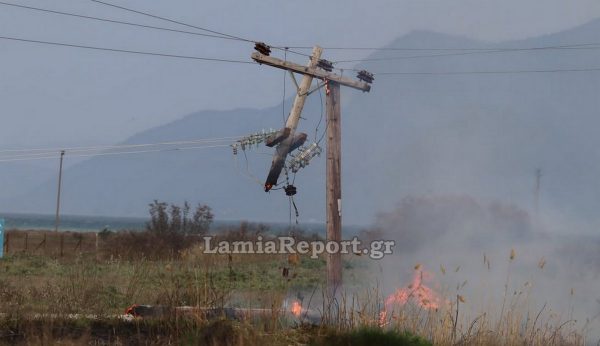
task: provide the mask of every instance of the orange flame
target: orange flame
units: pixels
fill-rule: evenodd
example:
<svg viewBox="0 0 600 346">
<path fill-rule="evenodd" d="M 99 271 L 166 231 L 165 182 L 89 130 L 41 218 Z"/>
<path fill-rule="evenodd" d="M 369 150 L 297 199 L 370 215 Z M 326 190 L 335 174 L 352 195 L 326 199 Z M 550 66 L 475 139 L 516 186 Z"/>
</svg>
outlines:
<svg viewBox="0 0 600 346">
<path fill-rule="evenodd" d="M 414 302 L 421 307 L 427 310 L 435 310 L 447 303 L 447 300 L 425 284 L 425 282 L 429 282 L 433 280 L 433 274 L 429 272 L 422 270 L 420 266 L 417 266 L 412 281 L 407 287 L 398 289 L 393 293 L 387 297 L 385 301 L 384 310 L 380 312 L 379 319 L 379 324 L 381 327 L 385 326 L 388 315 L 387 311 L 392 309 L 394 305 L 404 305 L 411 301 Z"/>
<path fill-rule="evenodd" d="M 388 297 L 385 302 L 386 307 L 395 304 L 403 305 L 412 300 L 422 307 L 422 308 L 430 310 L 439 308 L 444 303 L 444 299 L 429 287 L 425 285 L 425 282 L 433 280 L 433 274 L 419 269 L 417 269 L 410 285 L 405 288 L 401 288 L 389 296 Z"/>
<path fill-rule="evenodd" d="M 297 317 L 301 317 L 300 316 L 302 312 L 302 307 L 299 301 L 294 301 L 292 304 L 290 309 L 291 313 Z"/>
<path fill-rule="evenodd" d="M 401 288 L 386 298 L 385 304 L 386 308 L 394 304 L 403 305 L 411 301 L 413 301 L 423 308 L 428 310 L 437 309 L 445 303 L 445 299 L 425 284 L 425 282 L 430 282 L 433 278 L 433 274 L 420 269 L 415 271 L 411 284 L 405 288 Z"/>
<path fill-rule="evenodd" d="M 387 316 L 387 312 L 388 311 L 384 310 L 380 312 L 379 317 L 379 325 L 380 327 L 384 327 L 387 323 L 386 322 Z"/>
</svg>

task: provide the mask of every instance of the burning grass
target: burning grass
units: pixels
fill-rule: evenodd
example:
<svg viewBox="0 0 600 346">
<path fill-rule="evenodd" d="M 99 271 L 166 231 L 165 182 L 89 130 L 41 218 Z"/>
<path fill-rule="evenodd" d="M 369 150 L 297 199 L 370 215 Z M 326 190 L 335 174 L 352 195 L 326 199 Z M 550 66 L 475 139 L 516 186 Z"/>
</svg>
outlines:
<svg viewBox="0 0 600 346">
<path fill-rule="evenodd" d="M 506 260 L 508 267 L 502 300 L 477 306 L 477 299 L 464 291 L 466 280 L 451 290 L 444 279 L 461 272 L 459 268 L 447 271 L 443 265 L 436 274 L 423 265 L 416 265 L 402 284 L 391 290 L 378 284 L 374 263 L 364 257 L 350 256 L 344 259 L 346 286 L 333 297 L 324 288 L 324 260 L 273 255 L 222 255 L 204 254 L 199 247 L 189 247 L 171 258 L 152 259 L 129 257 L 123 260 L 115 256 L 65 258 L 61 259 L 27 255 L 12 255 L 0 261 L 0 327 L 0 343 L 45 344 L 59 343 L 84 344 L 134 344 L 283 345 L 305 344 L 322 345 L 359 345 L 378 344 L 401 345 L 580 345 L 586 344 L 585 331 L 570 318 L 555 312 L 544 305 L 541 309 L 532 303 L 532 282 L 514 287 L 510 272 L 518 262 L 516 251 L 507 252 Z M 192 314 L 169 313 L 151 319 L 144 318 L 125 321 L 118 317 L 129 306 L 135 303 L 169 307 L 190 306 Z M 250 309 L 269 311 L 257 318 L 231 320 L 223 314 L 212 318 L 194 313 L 193 307 L 214 308 Z M 537 270 L 544 270 L 546 259 L 536 262 Z M 489 258 L 484 256 L 484 267 L 490 268 Z"/>
</svg>

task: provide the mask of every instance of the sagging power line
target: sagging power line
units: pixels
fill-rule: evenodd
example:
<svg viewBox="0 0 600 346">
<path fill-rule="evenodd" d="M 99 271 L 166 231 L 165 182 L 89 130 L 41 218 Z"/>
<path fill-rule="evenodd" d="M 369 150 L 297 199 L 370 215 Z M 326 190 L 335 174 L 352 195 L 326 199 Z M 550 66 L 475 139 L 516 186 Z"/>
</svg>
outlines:
<svg viewBox="0 0 600 346">
<path fill-rule="evenodd" d="M 85 19 L 132 26 L 150 29 L 222 39 L 251 43 L 261 44 L 268 47 L 304 56 L 310 55 L 295 51 L 290 48 L 300 49 L 311 48 L 304 46 L 269 46 L 261 42 L 195 25 L 126 7 L 98 0 L 90 0 L 96 3 L 107 6 L 196 29 L 204 32 L 187 31 L 98 17 L 43 8 L 10 3 L 0 1 L 0 5 L 10 6 L 24 9 Z M 442 57 L 483 54 L 535 51 L 562 50 L 593 50 L 600 49 L 600 43 L 580 43 L 549 46 L 528 47 L 486 48 L 403 48 L 385 47 L 381 48 L 369 47 L 328 47 L 324 49 L 339 50 L 380 50 L 385 51 L 389 50 L 400 51 L 452 51 L 457 53 L 375 58 L 336 60 L 334 64 L 357 62 L 384 61 Z M 185 59 L 252 64 L 251 61 L 181 55 L 157 52 L 150 52 L 83 45 L 4 36 L 0 39 L 59 46 L 77 48 L 146 55 Z M 567 72 L 594 71 L 595 69 L 563 69 L 543 71 L 539 70 L 517 71 L 480 71 L 432 73 L 428 72 L 409 72 L 414 75 L 445 74 L 516 73 L 553 72 Z M 378 75 L 387 75 L 391 74 L 400 75 L 410 74 L 403 72 L 379 72 Z M 333 69 L 330 62 L 324 61 L 322 63 L 327 63 L 329 70 Z M 345 69 L 346 70 L 359 71 L 354 69 Z M 338 71 L 344 69 L 337 67 Z"/>
<path fill-rule="evenodd" d="M 433 58 L 442 57 L 459 56 L 481 54 L 503 53 L 520 52 L 548 51 L 559 50 L 565 51 L 578 50 L 596 50 L 600 49 L 600 46 L 564 45 L 566 46 L 529 47 L 525 48 L 510 48 L 491 50 L 483 50 L 471 51 L 456 53 L 437 54 L 425 55 L 402 56 L 394 57 L 370 58 L 342 60 L 338 60 L 333 63 L 338 64 L 343 63 L 362 62 L 384 61 L 405 60 L 410 59 Z"/>
<path fill-rule="evenodd" d="M 236 39 L 225 37 L 221 35 L 209 34 L 168 28 L 142 24 L 106 18 L 84 15 L 70 12 L 66 12 L 36 7 L 10 3 L 0 2 L 0 5 L 10 6 L 13 7 L 41 12 L 73 17 L 87 20 L 91 20 L 109 23 L 118 24 L 142 28 L 178 33 L 221 39 L 237 40 Z"/>
<path fill-rule="evenodd" d="M 97 0 L 90 0 L 91 1 L 103 5 L 119 9 L 141 15 L 153 18 L 195 29 L 207 32 L 214 34 L 221 35 L 221 38 L 241 41 L 243 42 L 259 44 L 264 42 L 259 40 L 255 40 L 238 36 L 207 28 L 191 24 L 165 17 L 127 7 L 122 6 L 113 4 L 108 2 Z M 284 51 L 284 50 L 298 55 L 306 56 L 310 56 L 310 55 L 295 51 L 286 46 L 270 46 L 270 47 Z"/>
<path fill-rule="evenodd" d="M 57 42 L 28 39 L 4 36 L 0 36 L 0 39 L 5 40 L 55 46 L 93 50 L 140 55 L 145 55 L 181 59 L 187 59 L 214 62 L 219 62 L 257 65 L 252 61 L 245 61 L 241 60 L 217 58 L 194 56 L 181 55 L 153 52 L 138 51 L 112 48 L 91 46 Z M 394 75 L 403 76 L 413 76 L 458 75 L 481 74 L 509 74 L 532 73 L 552 73 L 585 72 L 593 72 L 600 71 L 600 68 L 591 67 L 593 68 L 553 69 L 525 70 L 486 71 L 485 70 L 479 71 L 420 71 L 416 72 L 392 71 L 374 72 L 373 74 L 377 76 Z M 356 69 L 344 69 L 347 70 L 361 72 Z"/>
<path fill-rule="evenodd" d="M 162 149 L 142 150 L 132 151 L 110 152 L 93 153 L 83 154 L 73 154 L 67 155 L 70 157 L 92 157 L 101 156 L 124 155 L 138 154 L 149 153 L 164 152 L 169 151 L 176 151 L 193 150 L 215 148 L 223 148 L 230 147 L 230 144 L 222 144 L 220 145 L 210 145 L 202 146 L 186 147 L 182 147 Z M 34 160 L 53 159 L 60 158 L 60 154 L 50 156 L 28 157 L 5 159 L 0 159 L 0 162 L 5 162 L 28 161 Z"/>
<path fill-rule="evenodd" d="M 2 154 L 9 153 L 56 152 L 61 150 L 76 151 L 91 151 L 126 148 L 136 148 L 154 146 L 181 145 L 191 144 L 208 143 L 226 141 L 233 141 L 242 138 L 242 136 L 231 136 L 229 137 L 208 138 L 182 141 L 172 141 L 152 143 L 132 144 L 113 145 L 95 146 L 62 147 L 60 148 L 30 148 L 8 149 L 4 149 L 0 150 L 0 157 Z"/>
<path fill-rule="evenodd" d="M 50 9 L 23 5 L 4 2 L 0 2 L 0 5 L 9 6 L 29 10 L 72 17 L 76 18 L 129 26 L 183 34 L 199 36 L 212 38 L 245 42 L 255 42 L 253 41 L 222 33 L 181 22 L 139 11 L 103 2 L 97 2 L 104 5 L 110 6 L 159 19 L 175 23 L 200 30 L 214 33 L 207 33 L 174 29 L 125 21 L 86 15 L 70 12 L 59 11 Z M 306 54 L 287 49 L 289 52 L 304 56 L 309 56 Z M 286 49 L 283 47 L 273 47 L 281 50 Z"/>
<path fill-rule="evenodd" d="M 0 151 L 0 162 L 8 162 L 38 160 L 49 159 L 55 159 L 65 154 L 70 157 L 86 157 L 139 154 L 170 151 L 193 150 L 197 149 L 220 148 L 231 147 L 231 142 L 243 137 L 220 137 L 222 138 L 193 140 L 189 141 L 178 141 L 151 143 L 88 147 L 54 148 L 16 149 L 7 149 Z"/>
<path fill-rule="evenodd" d="M 431 47 L 427 48 L 423 47 L 323 47 L 323 49 L 332 50 L 367 50 L 372 51 L 376 50 L 387 51 L 489 51 L 500 50 L 521 49 L 525 47 L 498 47 L 492 48 L 470 47 Z M 581 43 L 577 44 L 563 45 L 566 47 L 570 46 L 572 47 L 599 46 L 600 43 Z M 309 46 L 288 46 L 292 49 L 313 49 Z M 555 47 L 557 46 L 544 46 L 540 47 L 530 47 L 530 49 L 542 49 Z"/>
<path fill-rule="evenodd" d="M 508 70 L 486 71 L 485 70 L 479 71 L 440 71 L 428 72 L 424 71 L 420 72 L 374 72 L 374 75 L 379 76 L 390 76 L 394 75 L 403 76 L 428 76 L 451 75 L 466 75 L 489 74 L 518 74 L 533 73 L 531 74 L 540 73 L 566 73 L 589 72 L 595 72 L 600 71 L 600 68 L 597 68 L 582 68 L 560 69 L 550 69 L 528 70 Z"/>
<path fill-rule="evenodd" d="M 30 43 L 75 48 L 85 49 L 99 51 L 104 51 L 122 53 L 141 55 L 145 55 L 161 57 L 207 61 L 231 63 L 248 64 L 255 64 L 254 62 L 241 60 L 217 58 L 170 54 L 166 53 L 152 52 L 139 51 L 122 49 L 103 47 L 92 46 L 75 44 L 59 42 L 36 40 L 5 36 L 0 36 L 0 39 L 5 40 Z"/>
<path fill-rule="evenodd" d="M 258 41 L 248 39 L 233 35 L 225 33 L 199 26 L 186 23 L 176 20 L 164 17 L 126 7 L 98 0 L 91 0 L 92 2 L 126 11 L 153 18 L 196 29 L 214 34 L 219 35 L 223 38 L 236 40 L 248 42 L 256 42 Z"/>
</svg>

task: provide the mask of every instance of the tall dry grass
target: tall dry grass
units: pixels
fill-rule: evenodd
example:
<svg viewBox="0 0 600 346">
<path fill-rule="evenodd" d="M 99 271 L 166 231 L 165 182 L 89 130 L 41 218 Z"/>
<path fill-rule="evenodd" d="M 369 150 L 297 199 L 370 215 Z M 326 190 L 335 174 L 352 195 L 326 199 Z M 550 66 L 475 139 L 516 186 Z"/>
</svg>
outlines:
<svg viewBox="0 0 600 346">
<path fill-rule="evenodd" d="M 528 281 L 521 285 L 512 282 L 512 267 L 516 265 L 516 253 L 512 249 L 506 259 L 508 263 L 501 301 L 491 300 L 479 306 L 476 297 L 469 297 L 462 289 L 467 285 L 467 281 L 458 284 L 455 290 L 445 289 L 439 293 L 445 303 L 436 308 L 429 308 L 420 303 L 416 296 L 409 297 L 407 304 L 384 305 L 385 298 L 378 283 L 358 291 L 343 291 L 334 296 L 323 293 L 323 302 L 319 310 L 322 315 L 323 325 L 346 331 L 368 328 L 378 328 L 395 331 L 399 333 L 408 332 L 422 337 L 436 345 L 567 345 L 586 345 L 592 341 L 585 338 L 589 327 L 589 323 L 582 326 L 575 321 L 570 314 L 558 313 L 546 304 L 537 308 L 533 301 L 533 283 Z M 538 264 L 538 269 L 543 270 L 546 261 L 542 258 Z M 484 265 L 489 269 L 489 259 L 484 254 Z M 442 266 L 439 270 L 446 275 L 446 269 Z M 416 294 L 416 290 L 412 290 L 411 295 Z M 421 266 L 417 265 L 416 270 Z"/>
<path fill-rule="evenodd" d="M 356 289 L 348 286 L 333 294 L 324 287 L 323 259 L 311 261 L 279 255 L 244 254 L 230 255 L 205 254 L 201 242 L 191 246 L 185 246 L 176 253 L 168 251 L 152 258 L 141 256 L 121 256 L 83 257 L 67 261 L 37 257 L 15 257 L 0 264 L 0 273 L 6 273 L 39 267 L 39 273 L 52 272 L 52 276 L 40 274 L 41 280 L 28 281 L 26 276 L 0 274 L 0 313 L 9 312 L 0 323 L 0 335 L 10 335 L 9 340 L 48 344 L 67 339 L 75 343 L 139 343 L 145 339 L 149 344 L 182 343 L 188 340 L 210 344 L 283 344 L 308 343 L 330 333 L 349 333 L 367 328 L 416 335 L 436 345 L 583 345 L 587 342 L 584 331 L 567 315 L 556 314 L 549 306 L 536 307 L 533 301 L 533 282 L 517 285 L 513 281 L 512 270 L 519 263 L 513 250 L 506 257 L 508 268 L 505 274 L 502 300 L 479 303 L 479 298 L 462 291 L 467 282 L 438 292 L 446 303 L 435 309 L 426 308 L 413 299 L 402 305 L 386 306 L 384 288 L 376 281 Z M 224 321 L 222 315 L 216 322 L 207 320 L 203 314 L 169 314 L 155 320 L 122 321 L 114 317 L 132 303 L 171 306 L 255 308 L 269 309 L 270 313 L 240 321 Z M 304 309 L 299 320 L 290 320 L 286 313 L 292 300 L 300 300 Z M 360 270 L 353 263 L 366 260 L 345 257 L 345 278 L 350 277 Z M 309 327 L 311 316 L 316 316 L 317 326 Z M 483 266 L 490 268 L 489 258 L 484 255 Z M 541 260 L 537 267 L 542 271 L 546 260 Z M 445 268 L 440 267 L 442 274 L 447 276 Z M 287 277 L 282 274 L 284 268 L 288 269 Z M 298 297 L 295 292 L 302 292 L 304 297 Z M 242 239 L 253 239 L 251 234 Z M 367 273 L 373 270 L 365 265 Z"/>
</svg>

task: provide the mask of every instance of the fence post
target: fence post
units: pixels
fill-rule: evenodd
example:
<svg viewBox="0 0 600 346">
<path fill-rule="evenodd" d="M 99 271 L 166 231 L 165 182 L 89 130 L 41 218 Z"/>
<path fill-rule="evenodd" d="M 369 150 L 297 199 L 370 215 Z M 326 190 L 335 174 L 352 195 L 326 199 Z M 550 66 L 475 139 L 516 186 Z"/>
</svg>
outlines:
<svg viewBox="0 0 600 346">
<path fill-rule="evenodd" d="M 76 253 L 78 249 L 80 254 L 82 253 L 82 243 L 83 235 L 81 233 L 77 233 L 78 242 L 77 243 L 74 250 Z"/>
<path fill-rule="evenodd" d="M 44 236 L 42 241 L 37 245 L 33 251 L 34 254 L 38 251 L 41 246 L 44 245 L 44 255 L 46 255 L 46 249 L 45 245 L 46 239 L 46 233 L 44 232 L 43 234 Z"/>
<path fill-rule="evenodd" d="M 1 259 L 4 255 L 4 220 L 2 219 L 0 219 L 0 257 Z"/>
<path fill-rule="evenodd" d="M 64 234 L 62 231 L 60 234 L 60 257 L 63 257 L 64 253 Z"/>
<path fill-rule="evenodd" d="M 95 232 L 95 254 L 96 260 L 99 260 L 99 254 L 98 250 L 99 244 L 99 239 L 98 232 Z"/>
<path fill-rule="evenodd" d="M 9 251 L 9 246 L 10 234 L 6 232 L 4 242 L 4 247 L 5 249 L 4 254 L 8 255 Z"/>
</svg>

